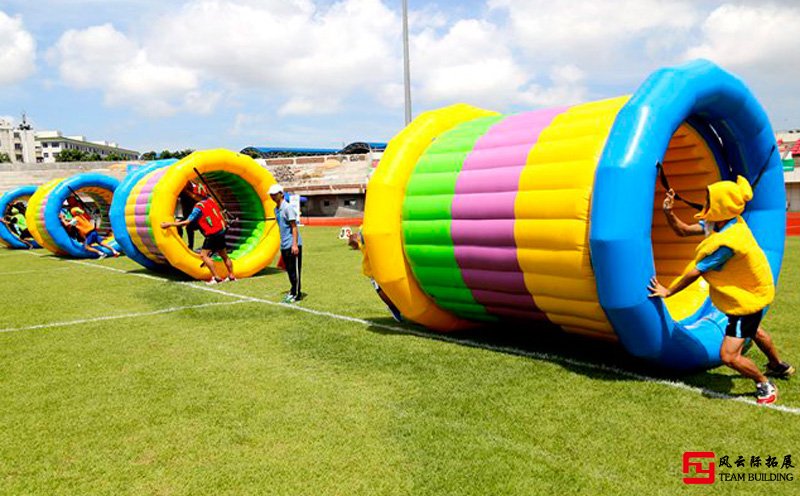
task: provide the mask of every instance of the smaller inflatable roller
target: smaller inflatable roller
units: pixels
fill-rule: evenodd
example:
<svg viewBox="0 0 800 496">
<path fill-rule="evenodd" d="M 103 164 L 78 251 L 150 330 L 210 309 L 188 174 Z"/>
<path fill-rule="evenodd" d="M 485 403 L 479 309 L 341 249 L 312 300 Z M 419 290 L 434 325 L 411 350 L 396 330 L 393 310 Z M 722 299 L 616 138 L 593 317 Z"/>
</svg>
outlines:
<svg viewBox="0 0 800 496">
<path fill-rule="evenodd" d="M 114 241 L 110 227 L 109 210 L 116 187 L 119 183 L 118 179 L 95 173 L 77 174 L 67 179 L 55 179 L 39 187 L 30 199 L 26 216 L 29 230 L 37 242 L 56 255 L 79 258 L 96 258 L 97 254 L 85 249 L 83 243 L 71 237 L 62 223 L 60 215 L 69 209 L 64 205 L 74 205 L 80 207 L 92 216 L 97 232 L 113 247 L 117 249 L 118 244 Z"/>
<path fill-rule="evenodd" d="M 35 192 L 37 188 L 34 184 L 17 188 L 7 192 L 0 197 L 0 213 L 4 218 L 16 216 L 22 214 L 23 223 L 25 211 L 20 211 L 18 206 L 14 205 L 20 202 L 26 207 L 29 202 L 30 198 Z M 5 223 L 0 223 L 0 241 L 9 248 L 20 249 L 24 249 L 29 248 L 29 245 L 22 241 L 16 228 L 10 227 Z M 33 248 L 40 248 L 39 244 L 32 240 Z M 23 231 L 28 227 L 23 224 L 18 231 Z"/>
<path fill-rule="evenodd" d="M 279 248 L 279 233 L 272 216 L 274 204 L 267 194 L 269 187 L 276 182 L 272 175 L 248 156 L 222 149 L 196 152 L 174 164 L 154 163 L 135 171 L 119 191 L 112 217 L 112 225 L 116 231 L 126 230 L 127 234 L 121 239 L 123 250 L 143 266 L 156 270 L 172 267 L 196 279 L 210 279 L 211 273 L 203 264 L 199 254 L 189 248 L 175 228 L 161 229 L 161 222 L 175 220 L 180 193 L 191 182 L 206 182 L 231 217 L 226 236 L 227 250 L 234 264 L 234 275 L 238 278 L 248 277 L 266 268 L 276 256 Z M 220 259 L 215 258 L 216 268 L 223 274 L 227 273 Z M 118 213 L 124 204 L 124 216 Z"/>
</svg>

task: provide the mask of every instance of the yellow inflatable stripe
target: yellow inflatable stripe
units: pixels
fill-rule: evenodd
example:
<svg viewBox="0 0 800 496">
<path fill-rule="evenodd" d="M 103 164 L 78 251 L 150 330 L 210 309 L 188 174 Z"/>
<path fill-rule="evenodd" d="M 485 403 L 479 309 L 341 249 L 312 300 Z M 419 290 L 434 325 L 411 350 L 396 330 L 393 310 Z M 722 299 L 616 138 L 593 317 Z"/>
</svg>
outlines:
<svg viewBox="0 0 800 496">
<path fill-rule="evenodd" d="M 51 238 L 47 233 L 45 228 L 43 216 L 41 215 L 42 203 L 45 198 L 64 178 L 58 178 L 50 181 L 39 187 L 29 200 L 26 215 L 26 219 L 29 231 L 39 245 L 58 255 L 66 255 L 66 253 L 53 243 Z"/>
<path fill-rule="evenodd" d="M 617 113 L 628 100 L 628 96 L 576 106 L 559 115 L 539 136 L 538 142 L 529 153 L 525 167 L 520 177 L 519 190 L 515 205 L 515 236 L 518 248 L 518 260 L 523 271 L 526 285 L 537 306 L 546 313 L 551 322 L 572 329 L 586 329 L 590 331 L 611 334 L 613 331 L 598 301 L 594 277 L 591 267 L 588 238 L 590 198 L 596 166 Z M 541 202 L 542 195 L 549 200 Z"/>
<path fill-rule="evenodd" d="M 373 276 L 387 295 L 403 314 L 411 320 L 436 330 L 450 330 L 473 326 L 470 322 L 461 319 L 437 306 L 434 301 L 423 292 L 415 279 L 403 252 L 402 229 L 402 208 L 408 180 L 419 158 L 437 136 L 463 122 L 486 116 L 498 114 L 459 103 L 443 109 L 423 113 L 391 140 L 381 160 L 382 166 L 377 168 L 368 185 L 363 231 L 367 253 L 372 265 Z"/>
</svg>

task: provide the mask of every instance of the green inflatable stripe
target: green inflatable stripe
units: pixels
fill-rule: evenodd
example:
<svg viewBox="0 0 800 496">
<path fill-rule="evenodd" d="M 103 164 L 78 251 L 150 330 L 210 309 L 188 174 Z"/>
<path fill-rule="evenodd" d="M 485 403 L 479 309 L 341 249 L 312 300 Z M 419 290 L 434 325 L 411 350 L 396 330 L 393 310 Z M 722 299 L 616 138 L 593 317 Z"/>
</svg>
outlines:
<svg viewBox="0 0 800 496">
<path fill-rule="evenodd" d="M 487 313 L 484 306 L 476 302 L 470 290 L 466 286 L 457 263 L 451 233 L 451 210 L 457 179 L 466 158 L 479 138 L 492 126 L 501 120 L 503 116 L 492 116 L 465 122 L 439 136 L 425 151 L 418 161 L 407 184 L 406 197 L 403 206 L 403 229 L 405 253 L 417 281 L 425 293 L 435 300 L 438 305 L 461 316 L 477 320 L 491 321 L 497 318 Z"/>
</svg>

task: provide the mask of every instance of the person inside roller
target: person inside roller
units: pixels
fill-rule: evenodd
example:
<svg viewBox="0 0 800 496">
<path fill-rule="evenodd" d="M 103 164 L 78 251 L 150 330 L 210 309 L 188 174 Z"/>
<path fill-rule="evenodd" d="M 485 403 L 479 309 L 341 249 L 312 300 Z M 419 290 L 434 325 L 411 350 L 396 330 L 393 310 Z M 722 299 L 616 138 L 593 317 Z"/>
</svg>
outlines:
<svg viewBox="0 0 800 496">
<path fill-rule="evenodd" d="M 121 254 L 110 245 L 106 243 L 104 238 L 97 231 L 94 221 L 84 210 L 79 207 L 73 207 L 70 211 L 71 217 L 68 221 L 62 213 L 61 217 L 61 221 L 65 228 L 72 225 L 83 238 L 83 247 L 88 251 L 97 254 L 100 259 L 107 258 L 107 253 L 97 248 L 102 247 L 110 251 L 114 257 L 119 257 Z"/>
<path fill-rule="evenodd" d="M 723 363 L 756 382 L 756 393 L 758 404 L 773 403 L 777 398 L 777 389 L 766 375 L 788 379 L 796 368 L 781 360 L 770 336 L 760 325 L 766 308 L 773 300 L 775 291 L 771 270 L 767 259 L 741 215 L 747 202 L 754 196 L 749 181 L 739 175 L 736 181 L 719 181 L 708 186 L 704 209 L 694 217 L 700 221 L 691 225 L 684 223 L 673 212 L 675 193 L 669 190 L 662 206 L 669 224 L 678 236 L 705 235 L 705 239 L 696 248 L 695 259 L 669 288 L 662 286 L 654 276 L 648 287 L 651 297 L 668 298 L 689 286 L 701 276 L 708 282 L 712 303 L 727 315 L 728 321 L 720 351 L 720 358 Z M 751 360 L 741 355 L 747 339 L 752 339 L 768 359 L 765 374 Z"/>
<path fill-rule="evenodd" d="M 227 252 L 226 243 L 226 237 L 227 225 L 220 206 L 210 195 L 208 191 L 204 186 L 190 181 L 181 194 L 189 197 L 195 201 L 194 206 L 186 220 L 171 222 L 161 222 L 161 228 L 166 229 L 173 227 L 183 227 L 191 224 L 199 229 L 205 238 L 200 252 L 200 256 L 204 264 L 212 274 L 212 278 L 206 283 L 211 284 L 216 284 L 226 281 L 235 281 L 233 263 Z M 223 261 L 228 273 L 227 278 L 222 278 L 215 267 L 212 257 L 214 253 L 218 254 Z"/>
<path fill-rule="evenodd" d="M 27 249 L 35 247 L 31 241 L 33 238 L 27 226 L 25 215 L 25 206 L 20 202 L 14 204 L 10 210 L 9 215 L 2 219 L 0 219 L 17 238 L 26 245 Z"/>
</svg>

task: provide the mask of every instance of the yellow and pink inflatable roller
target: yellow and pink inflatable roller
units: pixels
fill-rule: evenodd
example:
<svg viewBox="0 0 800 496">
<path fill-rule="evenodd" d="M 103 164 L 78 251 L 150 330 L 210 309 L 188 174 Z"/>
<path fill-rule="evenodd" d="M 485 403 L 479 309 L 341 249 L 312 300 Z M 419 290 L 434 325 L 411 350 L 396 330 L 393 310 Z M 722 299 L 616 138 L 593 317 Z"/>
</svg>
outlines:
<svg viewBox="0 0 800 496">
<path fill-rule="evenodd" d="M 693 258 L 698 238 L 680 238 L 670 230 L 661 211 L 664 190 L 657 180 L 659 163 L 678 193 L 702 205 L 708 183 L 741 175 L 752 181 L 762 176 L 744 216 L 769 261 L 775 280 L 779 275 L 784 245 L 785 215 L 783 176 L 771 126 L 762 107 L 741 81 L 710 62 L 701 60 L 653 73 L 635 94 L 590 103 L 505 115 L 461 104 L 422 114 L 391 141 L 368 187 L 363 236 L 376 280 L 406 317 L 430 328 L 445 332 L 491 321 L 510 321 L 523 332 L 536 332 L 536 322 L 548 321 L 570 332 L 619 341 L 633 354 L 672 368 L 699 368 L 719 365 L 719 347 L 728 318 L 712 305 L 702 280 L 676 297 L 665 300 L 648 298 L 647 283 L 654 274 L 666 284 L 675 279 Z M 675 213 L 690 222 L 692 210 L 682 206 Z"/>
<path fill-rule="evenodd" d="M 180 161 L 166 160 L 152 162 L 131 172 L 116 190 L 110 213 L 112 227 L 124 252 L 131 258 L 149 269 L 160 270 L 174 268 L 196 279 L 210 279 L 211 275 L 196 252 L 190 250 L 175 228 L 161 229 L 161 222 L 174 220 L 180 192 L 191 181 L 200 182 L 199 172 L 233 218 L 227 230 L 228 252 L 234 262 L 234 275 L 241 278 L 250 276 L 269 266 L 279 250 L 279 236 L 276 224 L 271 218 L 274 204 L 267 194 L 268 188 L 276 182 L 272 175 L 248 156 L 220 149 L 195 152 Z M 227 273 L 220 259 L 214 259 L 221 274 Z"/>
</svg>

